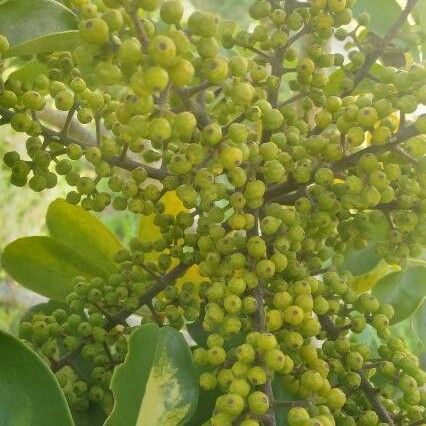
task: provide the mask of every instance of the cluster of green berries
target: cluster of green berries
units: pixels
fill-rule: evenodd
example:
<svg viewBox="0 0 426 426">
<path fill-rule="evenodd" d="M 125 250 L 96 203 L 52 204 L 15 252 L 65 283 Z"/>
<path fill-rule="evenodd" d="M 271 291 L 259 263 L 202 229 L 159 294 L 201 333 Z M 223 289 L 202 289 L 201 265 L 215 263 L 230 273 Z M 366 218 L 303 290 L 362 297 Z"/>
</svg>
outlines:
<svg viewBox="0 0 426 426">
<path fill-rule="evenodd" d="M 130 327 L 124 320 L 135 311 L 145 320 L 170 325 L 178 329 L 199 325 L 206 338 L 192 353 L 200 368 L 201 391 L 218 393 L 210 422 L 211 426 L 251 426 L 271 424 L 275 411 L 282 409 L 278 396 L 283 390 L 292 396 L 286 415 L 289 426 L 373 426 L 386 423 L 386 413 L 401 426 L 425 421 L 425 375 L 416 359 L 388 329 L 394 313 L 391 305 L 382 305 L 369 293 L 357 294 L 353 289 L 354 277 L 345 269 L 344 252 L 370 246 L 389 263 L 404 267 L 409 257 L 417 257 L 426 243 L 426 115 L 411 118 L 426 101 L 426 67 L 417 63 L 399 70 L 380 62 L 369 75 L 368 65 L 375 52 L 368 33 L 368 16 L 362 13 L 355 30 L 349 32 L 355 0 L 253 1 L 248 11 L 255 24 L 248 30 L 241 30 L 235 22 L 219 19 L 211 13 L 194 11 L 185 22 L 181 0 L 70 0 L 66 3 L 78 15 L 81 44 L 71 51 L 36 55 L 47 71 L 29 81 L 0 74 L 0 118 L 26 137 L 26 152 L 8 152 L 3 160 L 11 170 L 11 183 L 41 191 L 55 186 L 59 175 L 71 186 L 67 201 L 97 212 L 109 207 L 149 218 L 159 231 L 155 241 L 133 240 L 129 249 L 116 254 L 117 271 L 109 276 L 91 279 L 78 277 L 63 309 L 37 313 L 22 323 L 21 335 L 51 363 L 74 411 L 83 411 L 97 403 L 110 412 L 113 402 L 108 386 L 113 368 L 124 360 Z M 372 326 L 383 343 L 376 353 L 353 337 Z M 56 131 L 48 126 L 48 107 L 62 112 L 65 123 Z M 162 197 L 173 193 L 183 208 L 171 215 Z M 334 37 L 344 42 L 347 55 L 332 51 L 329 41 Z M 94 136 L 83 142 L 74 132 L 74 123 Z M 65 367 L 61 362 L 65 353 L 82 353 Z M 7 40 L 0 35 L 0 60 L 9 48 Z M 177 277 L 193 267 L 199 279 Z M 360 77 L 371 83 L 366 91 L 359 85 Z M 411 30 L 408 37 L 415 45 L 418 34 Z"/>
<path fill-rule="evenodd" d="M 116 271 L 108 276 L 89 279 L 79 276 L 74 279 L 73 291 L 69 293 L 61 307 L 44 305 L 22 321 L 20 327 L 20 337 L 24 339 L 50 364 L 63 388 L 71 409 L 76 412 L 85 412 L 94 404 L 99 404 L 107 414 L 112 409 L 113 401 L 109 386 L 114 367 L 122 363 L 127 353 L 128 336 L 132 330 L 126 321 L 127 316 L 137 312 L 145 304 L 142 299 L 156 281 L 156 276 L 169 268 L 172 256 L 167 256 L 170 262 L 166 265 L 163 261 L 151 262 L 144 258 L 160 253 L 158 244 L 145 244 L 136 238 L 131 241 L 129 250 L 123 249 L 115 255 Z M 166 320 L 177 328 L 181 328 L 183 323 L 174 321 L 172 314 L 167 308 L 165 313 L 153 311 L 149 316 L 143 311 L 142 322 L 158 321 L 162 323 Z M 164 292 L 164 297 L 172 298 L 171 291 L 177 291 L 171 284 Z M 190 302 L 183 295 L 187 290 L 188 283 L 182 287 L 181 301 L 185 299 L 189 310 Z M 77 352 L 81 355 L 71 357 L 69 363 L 60 361 Z M 195 311 L 189 319 L 193 320 L 199 312 Z"/>
<path fill-rule="evenodd" d="M 127 351 L 127 341 L 126 336 L 128 326 L 119 324 L 109 325 L 109 318 L 100 306 L 93 300 L 91 307 L 86 310 L 82 307 L 77 310 L 77 299 L 76 299 L 60 308 L 43 310 L 34 313 L 28 318 L 23 320 L 20 325 L 20 336 L 45 359 L 55 373 L 57 379 L 62 388 L 73 413 L 84 413 L 95 405 L 100 406 L 106 413 L 111 411 L 113 404 L 113 399 L 109 387 L 114 367 L 123 362 Z M 91 295 L 100 294 L 102 282 L 100 278 L 87 281 L 82 277 L 76 277 L 75 282 L 75 293 L 85 287 Z M 80 354 L 62 365 L 59 360 L 76 351 Z"/>
</svg>

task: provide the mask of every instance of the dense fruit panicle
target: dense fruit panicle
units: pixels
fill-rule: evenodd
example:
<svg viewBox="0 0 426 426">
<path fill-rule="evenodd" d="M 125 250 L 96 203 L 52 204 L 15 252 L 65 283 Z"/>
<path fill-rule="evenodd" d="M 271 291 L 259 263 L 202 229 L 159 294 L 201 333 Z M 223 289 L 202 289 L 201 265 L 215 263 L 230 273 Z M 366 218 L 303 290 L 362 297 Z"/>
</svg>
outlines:
<svg viewBox="0 0 426 426">
<path fill-rule="evenodd" d="M 398 69 L 388 65 L 367 35 L 368 15 L 360 15 L 355 31 L 351 31 L 353 0 L 312 0 L 308 2 L 255 0 L 248 10 L 254 22 L 250 30 L 238 29 L 236 23 L 197 10 L 185 21 L 181 0 L 72 0 L 68 2 L 79 18 L 80 45 L 71 51 L 37 55 L 48 71 L 27 82 L 14 75 L 2 78 L 0 86 L 0 119 L 26 138 L 25 152 L 8 152 L 3 160 L 11 170 L 11 183 L 41 192 L 55 186 L 62 175 L 71 188 L 66 201 L 97 213 L 109 207 L 132 213 L 149 225 L 152 238 L 133 239 L 129 249 L 116 254 L 117 272 L 108 277 L 88 279 L 78 276 L 63 308 L 34 315 L 21 323 L 21 335 L 49 361 L 74 411 L 84 411 L 96 403 L 109 413 L 114 403 L 108 387 L 114 367 L 123 361 L 131 328 L 125 318 L 136 312 L 144 321 L 170 325 L 178 329 L 196 329 L 193 357 L 200 369 L 200 391 L 218 395 L 209 419 L 211 426 L 246 425 L 276 425 L 275 414 L 284 410 L 289 426 L 420 424 L 425 417 L 425 377 L 418 360 L 389 329 L 395 310 L 368 292 L 357 294 L 354 277 L 345 264 L 344 253 L 369 247 L 387 262 L 405 268 L 408 258 L 418 256 L 426 242 L 426 176 L 425 159 L 426 117 L 410 115 L 426 103 L 426 68 L 419 63 Z M 47 106 L 54 106 L 66 116 L 61 130 L 52 130 L 42 118 Z M 356 337 L 367 328 L 373 328 L 382 344 L 376 351 Z M 335 52 L 329 43 L 334 37 L 346 43 L 347 55 Z M 7 39 L 0 35 L 0 59 L 9 50 Z M 82 140 L 75 128 L 90 130 L 90 138 Z M 80 377 L 79 365 L 82 361 L 91 374 Z"/>
</svg>

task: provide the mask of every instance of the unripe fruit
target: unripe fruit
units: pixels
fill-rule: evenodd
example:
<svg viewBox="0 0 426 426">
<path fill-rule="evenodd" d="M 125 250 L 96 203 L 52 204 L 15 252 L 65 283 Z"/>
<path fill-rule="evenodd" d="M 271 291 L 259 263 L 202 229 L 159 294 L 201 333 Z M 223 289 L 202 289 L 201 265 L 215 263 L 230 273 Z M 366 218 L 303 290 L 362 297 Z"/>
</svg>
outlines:
<svg viewBox="0 0 426 426">
<path fill-rule="evenodd" d="M 226 170 L 230 170 L 242 165 L 243 155 L 242 151 L 237 148 L 230 146 L 228 146 L 223 149 L 220 154 L 220 159 L 224 169 Z"/>
<path fill-rule="evenodd" d="M 160 16 L 163 21 L 168 24 L 175 24 L 179 22 L 182 18 L 183 14 L 183 8 L 181 0 L 167 0 L 161 5 L 160 12 Z"/>
<path fill-rule="evenodd" d="M 287 419 L 289 426 L 303 426 L 307 424 L 308 424 L 310 416 L 306 409 L 302 407 L 291 407 L 287 415 Z"/>
<path fill-rule="evenodd" d="M 195 71 L 193 66 L 191 62 L 185 59 L 181 58 L 177 58 L 171 65 L 168 69 L 168 72 L 170 80 L 173 84 L 179 87 L 182 87 L 190 84 L 192 80 Z"/>
<path fill-rule="evenodd" d="M 148 48 L 148 52 L 152 60 L 157 64 L 166 66 L 171 64 L 174 59 L 176 55 L 176 47 L 172 39 L 166 36 L 158 35 L 150 41 Z"/>
<path fill-rule="evenodd" d="M 225 80 L 228 74 L 228 69 L 227 60 L 220 56 L 215 56 L 217 57 L 207 59 L 203 64 L 203 73 L 205 77 L 209 82 L 213 84 L 217 84 Z"/>
<path fill-rule="evenodd" d="M 109 29 L 107 23 L 103 19 L 99 18 L 92 18 L 85 21 L 81 21 L 79 25 L 79 33 L 81 38 L 88 43 L 92 44 L 101 45 L 107 43 L 109 39 Z"/>
<path fill-rule="evenodd" d="M 215 16 L 209 13 L 199 12 L 201 11 L 196 11 L 189 17 L 188 22 L 188 27 L 191 32 L 195 35 L 203 37 L 212 37 L 216 35 L 217 27 L 217 20 Z"/>
<path fill-rule="evenodd" d="M 257 415 L 262 415 L 266 413 L 269 409 L 269 401 L 267 395 L 262 392 L 258 391 L 255 391 L 248 396 L 248 406 L 251 412 L 252 412 Z"/>
<path fill-rule="evenodd" d="M 146 86 L 148 90 L 153 91 L 160 91 L 164 90 L 167 86 L 169 81 L 169 76 L 166 70 L 161 67 L 156 66 L 150 68 L 145 71 L 144 76 L 144 81 Z"/>
<path fill-rule="evenodd" d="M 254 94 L 254 88 L 248 83 L 237 83 L 232 89 L 231 94 L 231 98 L 236 105 L 241 106 L 247 107 L 251 102 L 253 98 Z"/>
</svg>

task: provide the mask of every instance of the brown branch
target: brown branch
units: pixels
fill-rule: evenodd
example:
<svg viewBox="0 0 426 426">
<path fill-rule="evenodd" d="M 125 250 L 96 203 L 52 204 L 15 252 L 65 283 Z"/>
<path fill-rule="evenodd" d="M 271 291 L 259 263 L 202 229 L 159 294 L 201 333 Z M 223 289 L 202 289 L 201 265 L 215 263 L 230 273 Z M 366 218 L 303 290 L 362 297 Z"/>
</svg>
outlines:
<svg viewBox="0 0 426 426">
<path fill-rule="evenodd" d="M 380 401 L 378 395 L 378 390 L 371 384 L 366 375 L 364 371 L 360 370 L 359 373 L 361 377 L 361 383 L 360 387 L 364 392 L 364 393 L 382 422 L 383 422 L 391 426 L 393 426 L 394 422 L 392 418 L 389 413 Z"/>
<path fill-rule="evenodd" d="M 197 94 L 202 91 L 207 89 L 213 85 L 208 81 L 205 81 L 196 86 L 190 87 L 186 89 L 182 89 L 182 95 L 184 95 L 188 97 L 191 97 Z"/>
<path fill-rule="evenodd" d="M 144 49 L 148 48 L 149 40 L 142 23 L 138 15 L 138 9 L 137 7 L 135 8 L 131 8 L 127 10 L 128 14 L 131 19 L 134 26 L 137 37 L 143 48 Z"/>
<path fill-rule="evenodd" d="M 65 136 L 67 136 L 69 131 L 70 126 L 75 113 L 77 109 L 77 105 L 75 103 L 72 108 L 69 110 L 64 123 L 63 129 L 61 130 L 61 134 Z"/>
<path fill-rule="evenodd" d="M 249 50 L 265 59 L 269 62 L 270 62 L 273 60 L 273 56 L 262 51 L 254 47 L 245 45 L 243 47 L 248 50 Z"/>
<path fill-rule="evenodd" d="M 260 279 L 258 286 L 253 291 L 253 295 L 257 302 L 258 308 L 254 315 L 254 327 L 256 331 L 262 332 L 266 332 L 266 318 L 264 306 L 265 294 L 264 282 Z M 274 403 L 275 405 L 271 379 L 269 377 L 263 387 L 263 392 L 267 395 L 270 406 L 270 412 L 265 415 L 263 419 L 263 424 L 270 426 L 276 426 L 276 419 L 273 411 Z M 256 225 L 250 230 L 249 234 L 254 235 L 260 235 L 259 209 L 255 209 L 254 214 L 256 217 Z"/>
<path fill-rule="evenodd" d="M 196 100 L 192 98 L 187 95 L 185 90 L 180 88 L 175 87 L 176 91 L 180 97 L 182 102 L 186 107 L 189 110 L 196 116 L 198 124 L 202 128 L 206 126 L 210 123 L 210 118 L 204 106 L 202 105 Z"/>
<path fill-rule="evenodd" d="M 96 144 L 99 148 L 101 145 L 101 141 L 102 137 L 100 120 L 100 116 L 98 114 L 95 118 L 95 128 L 96 140 Z"/>
</svg>

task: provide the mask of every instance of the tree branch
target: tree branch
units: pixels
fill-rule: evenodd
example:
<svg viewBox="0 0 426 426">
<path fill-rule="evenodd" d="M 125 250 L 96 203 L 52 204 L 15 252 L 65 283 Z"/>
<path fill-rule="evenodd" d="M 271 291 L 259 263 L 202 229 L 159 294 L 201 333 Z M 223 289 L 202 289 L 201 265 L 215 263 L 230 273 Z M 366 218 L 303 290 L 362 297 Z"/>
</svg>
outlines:
<svg viewBox="0 0 426 426">
<path fill-rule="evenodd" d="M 139 168 L 144 168 L 147 172 L 149 177 L 161 180 L 169 174 L 166 171 L 143 164 L 129 158 L 123 158 L 119 157 L 104 158 L 105 161 L 114 166 L 130 171 Z M 76 144 L 84 148 L 95 146 L 92 140 L 78 140 L 62 134 L 62 132 L 53 130 L 43 125 L 41 126 L 42 134 L 44 137 L 62 145 L 67 146 L 71 144 Z M 7 109 L 0 107 L 0 116 L 9 122 L 13 116 L 13 112 Z"/>
<path fill-rule="evenodd" d="M 148 48 L 149 40 L 142 23 L 138 15 L 138 8 L 136 7 L 132 7 L 127 10 L 127 11 L 131 19 L 134 26 L 137 37 L 143 48 L 144 49 Z"/>
<path fill-rule="evenodd" d="M 151 300 L 168 286 L 172 282 L 185 273 L 187 269 L 192 265 L 190 264 L 180 264 L 160 278 L 151 288 L 146 291 L 144 295 L 140 297 L 138 307 L 134 310 L 126 310 L 108 319 L 104 327 L 108 331 L 115 327 L 117 325 L 122 323 L 132 314 L 143 306 L 151 302 Z M 53 372 L 57 372 L 66 365 L 67 365 L 79 354 L 86 343 L 89 340 L 87 339 L 81 341 L 77 347 L 59 359 L 51 362 L 51 368 Z"/>
<path fill-rule="evenodd" d="M 394 422 L 392 418 L 389 413 L 380 401 L 377 391 L 368 379 L 364 370 L 357 371 L 361 377 L 361 383 L 360 388 L 364 393 L 382 422 L 386 423 L 390 426 L 394 426 Z M 330 317 L 326 315 L 324 315 L 319 318 L 321 325 L 330 337 L 334 340 L 338 338 L 340 331 L 333 323 Z"/>
<path fill-rule="evenodd" d="M 370 402 L 374 410 L 375 410 L 381 421 L 391 426 L 393 426 L 394 422 L 392 418 L 389 413 L 379 400 L 377 391 L 370 382 L 367 378 L 365 372 L 361 370 L 359 373 L 361 377 L 361 383 L 360 387 L 363 391 L 367 398 Z"/>
<path fill-rule="evenodd" d="M 384 145 L 372 145 L 343 158 L 330 166 L 334 173 L 345 170 L 350 167 L 356 164 L 359 159 L 364 155 L 368 153 L 379 154 L 393 150 L 408 139 L 414 136 L 418 133 L 414 125 L 410 125 L 400 130 L 394 137 L 391 142 Z M 294 200 L 298 198 L 298 194 L 293 192 L 300 189 L 301 185 L 291 181 L 284 184 L 275 185 L 268 188 L 265 195 L 265 199 L 269 201 L 280 202 L 286 202 Z M 313 183 L 313 178 L 303 186 L 305 187 Z"/>
</svg>

